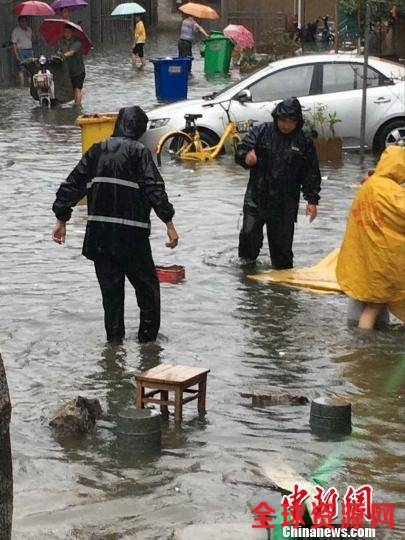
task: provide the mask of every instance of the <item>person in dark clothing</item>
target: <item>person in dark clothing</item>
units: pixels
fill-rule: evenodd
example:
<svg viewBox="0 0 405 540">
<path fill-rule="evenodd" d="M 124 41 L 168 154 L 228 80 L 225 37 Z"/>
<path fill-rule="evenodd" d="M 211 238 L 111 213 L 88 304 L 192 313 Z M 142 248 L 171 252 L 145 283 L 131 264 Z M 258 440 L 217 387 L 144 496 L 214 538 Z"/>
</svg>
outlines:
<svg viewBox="0 0 405 540">
<path fill-rule="evenodd" d="M 60 38 L 58 46 L 58 53 L 63 56 L 67 65 L 74 93 L 75 105 L 81 105 L 82 101 L 82 91 L 85 78 L 86 75 L 82 52 L 82 44 L 79 38 L 74 35 L 72 29 L 68 24 L 65 27 L 63 36 Z"/>
<path fill-rule="evenodd" d="M 172 221 L 174 210 L 168 199 L 163 181 L 152 159 L 151 153 L 137 139 L 145 132 L 148 118 L 139 106 L 120 109 L 112 137 L 93 145 L 83 156 L 81 160 L 58 189 L 53 207 L 57 220 L 53 233 L 53 240 L 60 244 L 65 243 L 66 223 L 71 218 L 72 208 L 87 194 L 88 219 L 82 254 L 93 262 L 102 293 L 107 341 L 119 342 L 125 337 L 124 314 L 124 284 L 126 276 L 135 289 L 138 305 L 140 309 L 140 322 L 138 336 L 140 342 L 155 341 L 160 325 L 160 289 L 149 242 L 150 226 L 150 212 L 152 208 L 160 219 L 166 224 L 168 237 L 167 248 L 177 247 L 178 236 Z"/>
<path fill-rule="evenodd" d="M 263 242 L 263 226 L 266 225 L 272 267 L 276 269 L 293 268 L 293 255 L 292 248 L 295 222 L 297 217 L 301 189 L 307 204 L 306 212 L 311 222 L 316 218 L 321 179 L 316 151 L 311 137 L 302 131 L 303 119 L 300 103 L 295 97 L 278 103 L 272 114 L 275 123 L 265 123 L 253 128 L 238 146 L 235 158 L 237 163 L 251 171 L 243 205 L 243 223 L 239 239 L 239 257 L 253 263 L 258 256 Z"/>
</svg>

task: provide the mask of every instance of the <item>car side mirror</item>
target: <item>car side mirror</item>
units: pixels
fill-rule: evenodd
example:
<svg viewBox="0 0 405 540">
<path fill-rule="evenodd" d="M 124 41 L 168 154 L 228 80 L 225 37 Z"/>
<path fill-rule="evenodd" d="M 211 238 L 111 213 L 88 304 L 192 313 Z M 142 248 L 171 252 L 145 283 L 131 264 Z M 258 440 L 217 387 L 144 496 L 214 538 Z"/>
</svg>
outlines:
<svg viewBox="0 0 405 540">
<path fill-rule="evenodd" d="M 241 103 L 245 103 L 253 101 L 252 100 L 252 96 L 250 90 L 246 89 L 243 89 L 233 98 Z"/>
</svg>

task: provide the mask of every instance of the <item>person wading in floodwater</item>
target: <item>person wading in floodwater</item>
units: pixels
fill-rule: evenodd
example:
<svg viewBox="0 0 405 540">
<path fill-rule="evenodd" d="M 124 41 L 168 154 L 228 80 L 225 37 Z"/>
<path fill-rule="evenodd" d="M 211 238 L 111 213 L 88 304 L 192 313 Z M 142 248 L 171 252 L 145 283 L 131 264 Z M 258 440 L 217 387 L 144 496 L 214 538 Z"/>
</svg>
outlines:
<svg viewBox="0 0 405 540">
<path fill-rule="evenodd" d="M 354 199 L 349 215 L 344 238 L 337 263 L 336 274 L 339 285 L 349 298 L 356 301 L 359 312 L 358 328 L 365 330 L 372 330 L 377 322 L 388 322 L 388 318 L 385 314 L 387 309 L 405 323 L 405 188 L 405 148 L 400 146 L 388 146 L 382 154 L 374 172 L 362 184 Z"/>
<path fill-rule="evenodd" d="M 250 170 L 250 176 L 244 200 L 243 213 L 243 223 L 239 238 L 239 257 L 250 263 L 255 262 L 263 243 L 263 226 L 266 225 L 272 268 L 279 269 L 293 268 L 293 253 L 292 248 L 295 224 L 299 206 L 300 190 L 307 202 L 306 214 L 312 222 L 316 217 L 321 181 L 317 155 L 312 138 L 302 130 L 303 120 L 301 106 L 297 98 L 291 98 L 279 103 L 272 113 L 275 123 L 265 123 L 253 128 L 238 146 L 235 158 L 237 163 Z"/>
<path fill-rule="evenodd" d="M 85 72 L 85 67 L 81 50 L 82 50 L 82 45 L 80 39 L 73 35 L 73 31 L 71 26 L 65 25 L 64 33 L 58 44 L 58 53 L 62 54 L 68 67 L 70 77 L 74 93 L 75 105 L 81 105 L 82 101 L 82 91 L 86 73 Z"/>
<path fill-rule="evenodd" d="M 138 66 L 137 65 L 137 61 L 139 58 L 141 68 L 145 65 L 146 61 L 144 54 L 144 48 L 146 40 L 146 32 L 145 27 L 140 15 L 135 15 L 135 22 L 136 22 L 134 30 L 134 40 L 132 46 L 132 62 L 134 67 Z"/>
<path fill-rule="evenodd" d="M 180 32 L 180 37 L 178 43 L 178 57 L 192 57 L 192 47 L 194 35 L 197 31 L 201 33 L 208 39 L 209 35 L 202 26 L 198 24 L 194 18 L 190 15 L 183 14 L 183 19 Z M 191 61 L 189 70 L 191 74 L 191 72 Z"/>
<path fill-rule="evenodd" d="M 160 289 L 149 241 L 150 227 L 150 212 L 152 207 L 159 218 L 166 224 L 168 238 L 167 247 L 174 248 L 178 245 L 178 236 L 172 221 L 174 210 L 168 199 L 163 181 L 153 161 L 150 151 L 137 140 L 146 130 L 148 117 L 139 106 L 120 109 L 112 137 L 93 145 L 85 154 L 58 190 L 53 208 L 57 221 L 53 231 L 53 240 L 62 245 L 66 240 L 66 222 L 71 218 L 72 208 L 87 194 L 88 219 L 83 247 L 83 255 L 94 262 L 96 273 L 102 293 L 107 338 L 108 342 L 121 342 L 125 335 L 124 314 L 124 288 L 126 276 L 135 289 L 140 315 L 138 338 L 140 342 L 155 341 L 160 325 Z"/>
</svg>

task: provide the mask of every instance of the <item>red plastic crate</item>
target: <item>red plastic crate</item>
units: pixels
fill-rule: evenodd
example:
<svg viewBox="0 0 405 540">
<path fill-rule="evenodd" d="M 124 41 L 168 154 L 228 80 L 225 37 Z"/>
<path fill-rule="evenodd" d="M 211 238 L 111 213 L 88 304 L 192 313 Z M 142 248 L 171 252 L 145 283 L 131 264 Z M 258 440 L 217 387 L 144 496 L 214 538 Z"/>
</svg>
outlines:
<svg viewBox="0 0 405 540">
<path fill-rule="evenodd" d="M 156 266 L 156 271 L 160 282 L 174 283 L 178 283 L 184 279 L 185 279 L 185 269 L 183 266 L 175 265 L 169 266 Z"/>
</svg>

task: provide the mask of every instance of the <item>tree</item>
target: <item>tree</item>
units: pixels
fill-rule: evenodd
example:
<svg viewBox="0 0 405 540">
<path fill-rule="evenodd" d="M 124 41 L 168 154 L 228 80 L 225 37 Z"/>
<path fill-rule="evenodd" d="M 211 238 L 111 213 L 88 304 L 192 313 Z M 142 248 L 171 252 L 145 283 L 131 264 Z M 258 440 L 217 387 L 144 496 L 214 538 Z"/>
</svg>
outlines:
<svg viewBox="0 0 405 540">
<path fill-rule="evenodd" d="M 405 0 L 393 0 L 389 1 L 385 0 L 369 0 L 371 8 L 371 25 L 378 25 L 382 23 L 391 22 L 398 13 L 405 12 Z M 360 28 L 364 28 L 365 10 L 366 0 L 339 0 L 339 7 L 347 17 L 358 16 Z M 364 35 L 364 29 L 362 33 Z"/>
</svg>

